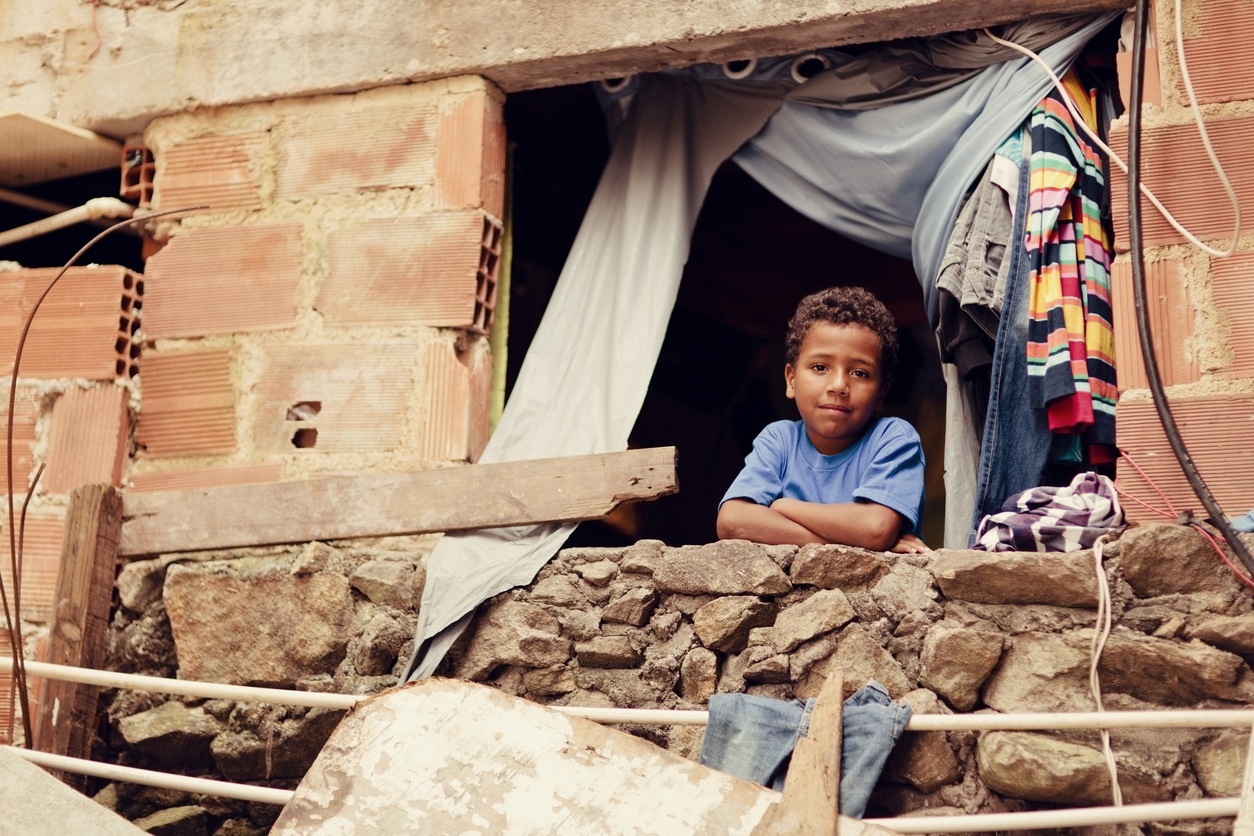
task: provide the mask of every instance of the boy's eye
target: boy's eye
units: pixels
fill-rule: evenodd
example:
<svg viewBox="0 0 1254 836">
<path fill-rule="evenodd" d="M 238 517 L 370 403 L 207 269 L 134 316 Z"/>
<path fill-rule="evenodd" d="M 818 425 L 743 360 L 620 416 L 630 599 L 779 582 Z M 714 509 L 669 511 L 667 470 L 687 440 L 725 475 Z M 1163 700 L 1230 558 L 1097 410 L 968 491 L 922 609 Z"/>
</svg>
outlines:
<svg viewBox="0 0 1254 836">
<path fill-rule="evenodd" d="M 828 367 L 825 364 L 817 363 L 810 366 L 813 371 L 821 373 L 826 372 Z"/>
<path fill-rule="evenodd" d="M 851 372 L 852 376 L 863 378 L 869 377 L 869 373 L 867 371 L 860 369 L 856 369 Z"/>
</svg>

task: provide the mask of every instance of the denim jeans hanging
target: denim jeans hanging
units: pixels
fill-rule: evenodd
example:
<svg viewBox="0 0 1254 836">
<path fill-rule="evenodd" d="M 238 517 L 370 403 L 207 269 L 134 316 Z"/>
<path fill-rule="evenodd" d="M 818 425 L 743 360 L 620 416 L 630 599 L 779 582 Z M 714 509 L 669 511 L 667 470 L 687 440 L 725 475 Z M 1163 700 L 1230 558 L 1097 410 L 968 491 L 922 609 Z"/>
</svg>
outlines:
<svg viewBox="0 0 1254 836">
<path fill-rule="evenodd" d="M 782 790 L 790 757 L 798 739 L 807 734 L 815 699 L 788 701 L 737 693 L 713 695 L 709 702 L 709 719 L 699 759 L 700 763 L 776 790 Z M 892 702 L 882 684 L 872 680 L 844 701 L 842 709 L 842 737 L 840 797 L 840 814 L 857 818 L 861 817 L 890 752 L 903 731 L 912 713 L 908 705 Z"/>
</svg>

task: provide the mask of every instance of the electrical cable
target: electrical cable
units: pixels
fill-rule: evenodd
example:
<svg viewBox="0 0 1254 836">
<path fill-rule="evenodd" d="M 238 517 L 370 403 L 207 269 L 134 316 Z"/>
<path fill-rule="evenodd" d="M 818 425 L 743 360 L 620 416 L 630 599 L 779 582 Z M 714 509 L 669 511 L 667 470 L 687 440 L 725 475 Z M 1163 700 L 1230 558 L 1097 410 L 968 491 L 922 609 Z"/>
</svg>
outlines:
<svg viewBox="0 0 1254 836">
<path fill-rule="evenodd" d="M 1174 455 L 1195 493 L 1209 515 L 1249 574 L 1254 575 L 1254 557 L 1231 525 L 1199 473 L 1186 448 L 1166 399 L 1152 339 L 1147 301 L 1140 204 L 1140 172 L 1141 118 L 1147 17 L 1147 0 L 1137 0 L 1129 114 L 1128 204 L 1129 242 L 1137 325 L 1146 374 L 1155 408 Z M 1232 242 L 1235 249 L 1239 226 Z M 1179 0 L 1177 0 L 1177 22 L 1179 26 Z"/>
<path fill-rule="evenodd" d="M 1100 687 L 1099 664 L 1103 650 L 1112 630 L 1112 605 L 1109 585 L 1104 571 L 1102 546 L 1108 535 L 1101 535 L 1094 544 L 1093 551 L 1098 589 L 1098 603 L 1095 627 L 1090 654 L 1089 686 L 1098 713 L 1105 713 Z M 1118 808 L 1124 804 L 1118 777 L 1117 766 L 1110 739 L 1109 729 L 1103 728 L 1099 731 L 1105 763 L 1111 778 L 1113 805 Z"/>
</svg>

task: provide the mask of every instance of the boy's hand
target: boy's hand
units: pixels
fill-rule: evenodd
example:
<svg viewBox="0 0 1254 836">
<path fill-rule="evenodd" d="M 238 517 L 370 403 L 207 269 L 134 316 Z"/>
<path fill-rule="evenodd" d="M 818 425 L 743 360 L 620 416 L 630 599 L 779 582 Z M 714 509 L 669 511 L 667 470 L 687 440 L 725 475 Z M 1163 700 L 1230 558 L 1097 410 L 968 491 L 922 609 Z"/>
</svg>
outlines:
<svg viewBox="0 0 1254 836">
<path fill-rule="evenodd" d="M 912 534 L 903 534 L 892 547 L 890 551 L 894 553 L 902 553 L 906 554 L 915 553 L 928 553 L 932 551 L 921 539 Z"/>
</svg>

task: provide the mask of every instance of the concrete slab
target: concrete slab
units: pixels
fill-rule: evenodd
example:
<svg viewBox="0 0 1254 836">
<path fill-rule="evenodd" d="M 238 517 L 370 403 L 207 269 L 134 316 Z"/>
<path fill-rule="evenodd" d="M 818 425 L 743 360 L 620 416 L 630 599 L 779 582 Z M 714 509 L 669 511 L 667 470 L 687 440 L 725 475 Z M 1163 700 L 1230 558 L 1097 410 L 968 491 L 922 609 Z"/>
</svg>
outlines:
<svg viewBox="0 0 1254 836">
<path fill-rule="evenodd" d="M 59 781 L 40 767 L 27 762 L 7 746 L 0 748 L 0 810 L 4 811 L 0 832 L 37 836 L 61 836 L 68 833 L 89 834 L 96 836 L 130 836 L 145 833 L 126 820 Z"/>
<path fill-rule="evenodd" d="M 448 680 L 426 680 L 364 701 L 342 720 L 274 826 L 271 834 L 382 833 L 416 832 L 518 834 L 596 833 L 601 834 L 749 834 L 781 797 L 779 793 L 696 764 L 634 736 L 540 706 L 482 685 Z M 888 832 L 842 817 L 840 832 L 854 834 Z"/>
</svg>

